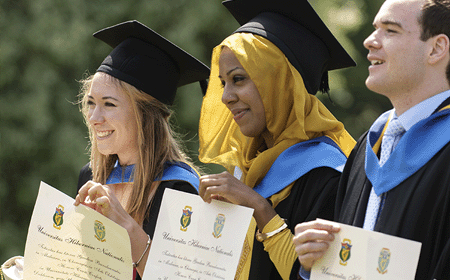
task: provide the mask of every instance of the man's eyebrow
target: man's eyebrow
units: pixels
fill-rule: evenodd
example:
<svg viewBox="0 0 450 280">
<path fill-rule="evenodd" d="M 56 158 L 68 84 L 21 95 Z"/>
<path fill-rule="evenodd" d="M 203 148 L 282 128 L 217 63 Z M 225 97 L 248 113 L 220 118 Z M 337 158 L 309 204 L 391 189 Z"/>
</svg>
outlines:
<svg viewBox="0 0 450 280">
<path fill-rule="evenodd" d="M 393 20 L 382 20 L 379 22 L 383 25 L 392 25 L 396 26 L 400 28 L 402 28 L 402 27 L 401 23 Z M 376 29 L 377 25 L 376 22 L 375 24 L 374 22 L 373 25 Z"/>
</svg>

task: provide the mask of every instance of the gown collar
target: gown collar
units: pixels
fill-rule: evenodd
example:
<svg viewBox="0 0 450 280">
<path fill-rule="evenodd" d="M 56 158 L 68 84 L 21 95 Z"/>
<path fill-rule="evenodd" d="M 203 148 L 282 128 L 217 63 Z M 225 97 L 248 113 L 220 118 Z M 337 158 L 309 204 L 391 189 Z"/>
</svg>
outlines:
<svg viewBox="0 0 450 280">
<path fill-rule="evenodd" d="M 106 181 L 106 185 L 107 184 L 128 183 L 133 182 L 134 169 L 135 165 L 128 165 L 122 166 L 120 165 L 118 160 L 117 160 L 112 171 L 108 177 Z"/>
<path fill-rule="evenodd" d="M 181 162 L 175 162 L 169 163 L 169 162 L 165 164 L 163 173 L 154 180 L 157 181 L 175 181 L 175 180 L 188 182 L 190 184 L 198 191 L 199 187 L 199 175 L 197 171 L 189 165 L 185 163 Z M 112 171 L 106 181 L 106 185 L 107 184 L 129 183 L 133 182 L 134 174 L 134 169 L 135 165 L 121 166 L 117 160 Z"/>
<path fill-rule="evenodd" d="M 381 167 L 377 155 L 385 128 L 392 112 L 388 111 L 379 118 L 369 132 L 366 143 L 365 168 L 366 175 L 372 184 L 376 194 L 380 195 L 394 188 L 412 175 L 422 167 L 446 145 L 450 142 L 450 133 L 448 133 L 450 125 L 450 105 L 448 105 L 412 126 L 402 137 L 386 162 Z"/>
</svg>

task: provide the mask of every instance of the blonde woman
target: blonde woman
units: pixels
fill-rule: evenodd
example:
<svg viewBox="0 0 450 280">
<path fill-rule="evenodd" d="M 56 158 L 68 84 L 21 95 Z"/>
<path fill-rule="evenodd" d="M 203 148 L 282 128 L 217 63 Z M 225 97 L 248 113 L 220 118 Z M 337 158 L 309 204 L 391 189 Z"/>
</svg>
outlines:
<svg viewBox="0 0 450 280">
<path fill-rule="evenodd" d="M 196 194 L 199 182 L 198 175 L 174 134 L 169 121 L 172 112 L 169 108 L 173 101 L 177 87 L 197 81 L 203 81 L 208 77 L 209 68 L 138 21 L 130 21 L 113 26 L 97 32 L 93 35 L 114 47 L 113 51 L 107 56 L 95 74 L 84 81 L 81 96 L 81 108 L 89 129 L 91 148 L 91 162 L 83 168 L 80 175 L 75 205 L 83 204 L 96 210 L 122 226 L 127 230 L 131 240 L 133 264 L 138 275 L 143 275 L 164 189 L 169 188 Z"/>
</svg>

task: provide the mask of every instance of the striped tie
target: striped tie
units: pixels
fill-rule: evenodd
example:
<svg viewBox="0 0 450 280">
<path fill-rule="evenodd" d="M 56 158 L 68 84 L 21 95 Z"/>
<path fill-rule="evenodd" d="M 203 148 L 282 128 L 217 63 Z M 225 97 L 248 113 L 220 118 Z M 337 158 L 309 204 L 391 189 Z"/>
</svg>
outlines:
<svg viewBox="0 0 450 280">
<path fill-rule="evenodd" d="M 389 157 L 394 147 L 395 138 L 401 136 L 405 131 L 405 130 L 398 120 L 397 118 L 393 118 L 389 123 L 384 135 L 382 139 L 380 159 L 380 166 L 383 166 Z M 384 204 L 385 194 L 378 196 L 376 194 L 373 187 L 372 187 L 367 207 L 363 228 L 369 230 L 373 230 L 377 221 L 379 215 Z"/>
</svg>

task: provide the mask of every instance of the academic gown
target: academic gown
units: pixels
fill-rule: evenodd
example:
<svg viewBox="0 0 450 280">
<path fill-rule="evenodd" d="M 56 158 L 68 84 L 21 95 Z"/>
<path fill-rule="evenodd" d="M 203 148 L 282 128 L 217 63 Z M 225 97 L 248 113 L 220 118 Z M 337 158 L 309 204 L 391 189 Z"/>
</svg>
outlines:
<svg viewBox="0 0 450 280">
<path fill-rule="evenodd" d="M 310 171 L 296 180 L 289 196 L 278 204 L 274 210 L 283 218 L 287 220 L 288 227 L 294 235 L 296 225 L 302 222 L 314 220 L 317 218 L 332 219 L 334 212 L 334 204 L 339 178 L 341 173 L 329 167 L 320 167 Z M 270 258 L 268 252 L 264 251 L 264 244 L 255 239 L 252 255 L 252 259 L 249 280 L 273 280 L 282 279 Z M 297 277 L 300 265 L 297 259 L 292 269 L 290 279 L 297 279 Z"/>
<path fill-rule="evenodd" d="M 194 194 L 198 194 L 197 190 L 190 184 L 184 181 L 162 181 L 159 185 L 148 211 L 149 217 L 145 219 L 143 226 L 144 231 L 153 239 L 153 235 L 155 230 L 157 219 L 159 212 L 161 204 L 164 191 L 167 188 Z M 88 163 L 80 171 L 77 189 L 77 193 L 80 188 L 88 181 L 92 179 L 92 173 Z M 142 280 L 138 274 L 135 280 Z"/>
<path fill-rule="evenodd" d="M 270 197 L 279 192 L 293 182 L 289 195 L 276 205 L 274 209 L 281 218 L 285 219 L 291 233 L 295 234 L 295 226 L 300 223 L 313 220 L 317 218 L 332 219 L 334 215 L 334 208 L 337 190 L 341 172 L 347 158 L 336 143 L 326 136 L 323 136 L 295 144 L 284 151 L 279 155 L 259 184 L 252 188 L 271 203 Z M 264 244 L 254 238 L 251 264 L 249 275 L 249 280 L 271 280 L 282 279 L 275 266 L 284 267 L 283 261 L 285 256 L 278 255 L 278 248 L 285 248 L 293 240 L 279 239 L 276 244 L 281 247 L 269 247 L 270 253 L 265 251 Z M 290 271 L 290 279 L 298 279 L 300 265 L 297 257 Z"/>
<path fill-rule="evenodd" d="M 296 225 L 302 222 L 314 220 L 317 218 L 332 220 L 334 213 L 334 204 L 339 178 L 341 173 L 329 167 L 321 167 L 312 170 L 298 179 L 294 185 L 289 196 L 277 205 L 275 211 L 283 218 L 287 220 L 288 227 L 294 235 Z M 252 256 L 252 263 L 249 280 L 273 280 L 282 279 L 272 261 L 270 260 L 268 252 L 264 251 L 264 244 L 255 239 Z M 189 184 L 183 181 L 163 181 L 160 185 L 155 195 L 150 211 L 150 215 L 144 224 L 144 230 L 152 239 L 155 228 L 163 193 L 165 188 L 169 188 L 187 192 L 197 194 L 196 190 Z M 91 172 L 88 165 L 81 170 L 79 178 L 78 189 L 86 182 L 91 179 Z M 293 266 L 290 279 L 297 279 L 300 265 L 297 259 Z M 138 275 L 137 280 L 141 280 Z"/>
<path fill-rule="evenodd" d="M 422 167 L 386 193 L 386 199 L 374 230 L 383 233 L 417 241 L 422 243 L 421 251 L 415 279 L 419 280 L 450 279 L 450 143 L 447 143 L 429 160 Z M 335 220 L 342 223 L 360 227 L 363 227 L 364 220 L 370 192 L 373 186 L 366 175 L 365 166 L 367 132 L 358 141 L 345 166 L 339 185 L 336 204 Z M 444 133 L 450 133 L 450 125 L 448 130 L 444 129 Z M 423 143 L 423 148 L 427 148 L 427 143 Z"/>
</svg>

